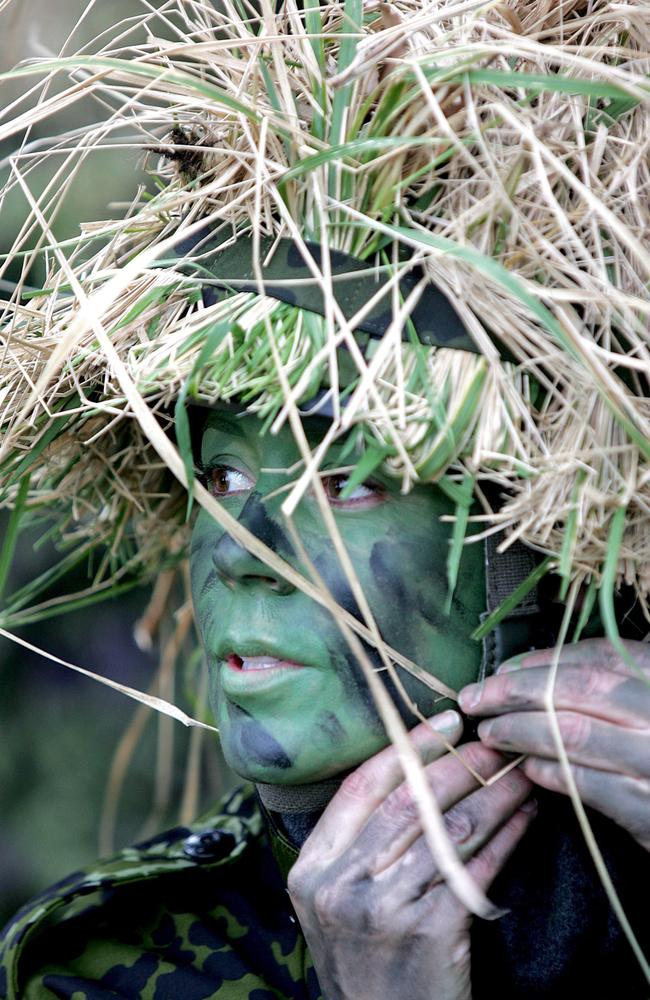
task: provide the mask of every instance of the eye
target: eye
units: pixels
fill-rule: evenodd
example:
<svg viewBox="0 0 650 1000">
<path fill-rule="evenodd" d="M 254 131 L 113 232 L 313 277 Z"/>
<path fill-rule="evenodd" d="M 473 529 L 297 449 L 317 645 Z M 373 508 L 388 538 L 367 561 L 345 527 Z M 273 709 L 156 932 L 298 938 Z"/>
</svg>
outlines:
<svg viewBox="0 0 650 1000">
<path fill-rule="evenodd" d="M 358 485 L 343 499 L 341 494 L 349 483 L 350 478 L 349 474 L 335 474 L 328 476 L 324 476 L 322 480 L 326 495 L 333 506 L 344 507 L 364 506 L 363 507 L 373 506 L 382 500 L 384 495 L 383 487 L 370 481 Z"/>
<path fill-rule="evenodd" d="M 253 488 L 254 482 L 247 474 L 238 469 L 225 465 L 215 465 L 205 470 L 204 477 L 206 487 L 210 493 L 217 497 L 224 497 L 249 491 Z"/>
</svg>

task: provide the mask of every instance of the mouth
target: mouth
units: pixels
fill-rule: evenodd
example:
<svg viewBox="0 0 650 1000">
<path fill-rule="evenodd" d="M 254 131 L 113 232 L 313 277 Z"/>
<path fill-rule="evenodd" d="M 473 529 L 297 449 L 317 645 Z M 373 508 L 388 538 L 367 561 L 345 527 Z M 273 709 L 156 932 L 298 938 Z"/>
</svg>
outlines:
<svg viewBox="0 0 650 1000">
<path fill-rule="evenodd" d="M 305 665 L 289 660 L 283 659 L 270 655 L 264 655 L 246 656 L 231 652 L 225 658 L 225 662 L 228 668 L 237 672 L 259 672 L 276 669 L 304 669 Z"/>
</svg>

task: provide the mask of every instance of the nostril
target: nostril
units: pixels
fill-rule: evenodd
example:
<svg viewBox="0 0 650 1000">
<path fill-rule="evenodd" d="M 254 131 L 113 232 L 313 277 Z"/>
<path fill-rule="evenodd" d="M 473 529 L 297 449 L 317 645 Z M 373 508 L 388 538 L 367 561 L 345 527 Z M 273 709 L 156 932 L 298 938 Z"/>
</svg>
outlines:
<svg viewBox="0 0 650 1000">
<path fill-rule="evenodd" d="M 276 573 L 225 532 L 215 545 L 212 557 L 214 567 L 221 580 L 232 590 L 237 586 L 256 587 L 280 595 L 287 594 L 294 590 L 295 586 Z"/>
<path fill-rule="evenodd" d="M 274 578 L 259 574 L 247 573 L 249 574 L 241 574 L 239 578 L 242 583 L 253 585 L 260 585 L 270 589 L 278 589 L 278 581 Z"/>
</svg>

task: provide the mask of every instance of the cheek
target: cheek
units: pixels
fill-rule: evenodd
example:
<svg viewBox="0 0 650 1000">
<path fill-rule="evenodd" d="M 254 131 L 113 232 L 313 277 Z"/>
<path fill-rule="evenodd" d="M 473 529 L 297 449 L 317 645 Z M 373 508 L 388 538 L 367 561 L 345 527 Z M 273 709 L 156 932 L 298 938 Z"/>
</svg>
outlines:
<svg viewBox="0 0 650 1000">
<path fill-rule="evenodd" d="M 211 523 L 206 523 L 200 515 L 192 533 L 190 556 L 190 579 L 193 604 L 196 622 L 201 632 L 208 626 L 217 603 L 216 597 L 228 593 L 216 571 L 213 559 L 214 550 L 223 534 Z"/>
</svg>

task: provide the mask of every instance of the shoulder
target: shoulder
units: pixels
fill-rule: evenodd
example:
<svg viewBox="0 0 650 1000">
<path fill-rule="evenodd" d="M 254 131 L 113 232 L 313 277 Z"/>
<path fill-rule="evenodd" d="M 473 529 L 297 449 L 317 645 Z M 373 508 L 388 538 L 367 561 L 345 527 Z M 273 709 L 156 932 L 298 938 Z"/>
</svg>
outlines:
<svg viewBox="0 0 650 1000">
<path fill-rule="evenodd" d="M 39 951 L 47 954 L 50 941 L 56 941 L 58 949 L 90 924 L 105 920 L 105 915 L 151 898 L 161 899 L 166 887 L 178 883 L 177 877 L 200 869 L 202 879 L 211 871 L 226 873 L 262 835 L 262 820 L 252 787 L 244 786 L 220 801 L 214 808 L 187 827 L 177 827 L 140 844 L 124 849 L 114 856 L 74 873 L 53 885 L 22 907 L 5 929 L 0 942 L 0 997 L 22 997 L 21 979 L 38 958 Z"/>
</svg>

